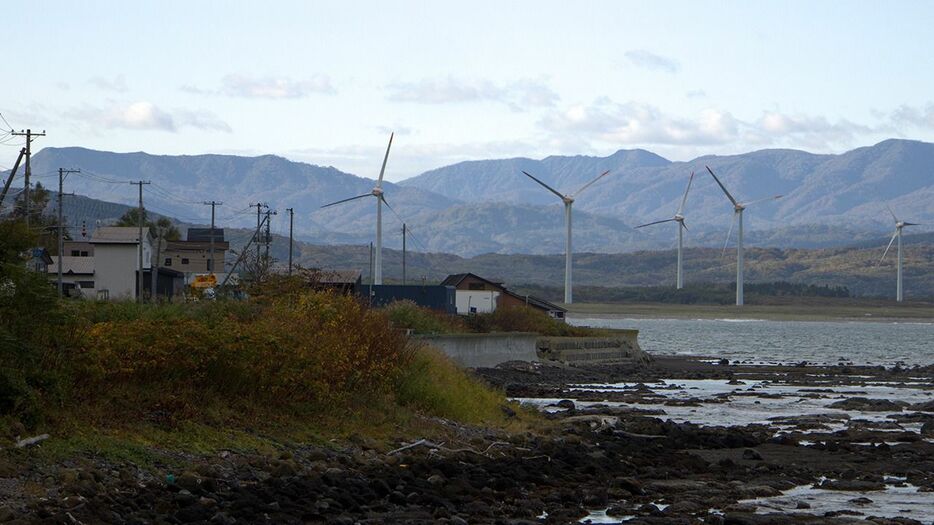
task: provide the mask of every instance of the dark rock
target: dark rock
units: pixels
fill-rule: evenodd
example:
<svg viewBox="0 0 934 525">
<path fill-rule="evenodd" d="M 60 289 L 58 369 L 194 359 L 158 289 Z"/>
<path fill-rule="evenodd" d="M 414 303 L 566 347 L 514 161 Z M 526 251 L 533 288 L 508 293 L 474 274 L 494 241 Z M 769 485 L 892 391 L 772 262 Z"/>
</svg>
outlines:
<svg viewBox="0 0 934 525">
<path fill-rule="evenodd" d="M 743 459 L 760 461 L 764 459 L 763 458 L 760 453 L 755 450 L 746 448 L 742 454 Z"/>
<path fill-rule="evenodd" d="M 847 410 L 876 411 L 901 411 L 908 403 L 883 399 L 871 399 L 863 397 L 853 397 L 847 399 L 838 401 L 830 404 L 828 408 Z"/>
<path fill-rule="evenodd" d="M 567 399 L 563 399 L 556 403 L 555 407 L 556 406 L 560 408 L 563 408 L 571 410 L 575 409 L 576 405 L 575 405 L 574 401 Z"/>
</svg>

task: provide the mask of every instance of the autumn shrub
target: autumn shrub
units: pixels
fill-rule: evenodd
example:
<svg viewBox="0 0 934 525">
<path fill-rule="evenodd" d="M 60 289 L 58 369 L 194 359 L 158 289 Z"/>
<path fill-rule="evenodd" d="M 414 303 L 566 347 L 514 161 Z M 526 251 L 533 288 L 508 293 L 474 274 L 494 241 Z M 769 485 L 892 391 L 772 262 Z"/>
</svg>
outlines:
<svg viewBox="0 0 934 525">
<path fill-rule="evenodd" d="M 161 393 L 180 392 L 198 399 L 214 397 L 257 404 L 330 406 L 353 397 L 377 396 L 389 390 L 400 370 L 411 360 L 405 335 L 391 328 L 385 314 L 370 309 L 348 296 L 309 292 L 285 294 L 256 310 L 212 303 L 202 308 L 217 310 L 214 314 L 199 313 L 200 305 L 191 310 L 166 307 L 133 317 L 120 307 L 90 308 L 95 320 L 87 324 L 70 356 L 75 376 L 81 378 L 74 393 L 89 401 L 115 385 L 152 393 L 155 400 Z"/>
<path fill-rule="evenodd" d="M 574 326 L 552 318 L 540 311 L 524 305 L 517 306 L 501 306 L 491 313 L 474 315 L 467 318 L 467 323 L 472 331 L 483 333 L 494 332 L 532 332 L 547 336 L 584 336 L 599 335 L 600 331 L 591 328 Z"/>
<path fill-rule="evenodd" d="M 404 300 L 394 302 L 383 308 L 393 325 L 398 328 L 411 330 L 417 334 L 441 334 L 461 332 L 465 332 L 465 327 L 459 318 L 436 311 L 429 308 L 419 306 L 412 301 Z"/>
</svg>

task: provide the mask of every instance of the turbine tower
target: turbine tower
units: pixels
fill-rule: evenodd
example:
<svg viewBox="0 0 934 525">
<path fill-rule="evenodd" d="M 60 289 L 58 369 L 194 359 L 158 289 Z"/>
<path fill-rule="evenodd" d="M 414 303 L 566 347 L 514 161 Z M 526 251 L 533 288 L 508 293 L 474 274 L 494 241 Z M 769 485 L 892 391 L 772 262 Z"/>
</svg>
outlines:
<svg viewBox="0 0 934 525">
<path fill-rule="evenodd" d="M 376 227 L 376 239 L 374 257 L 373 285 L 382 285 L 382 265 L 381 261 L 382 243 L 382 205 L 385 203 L 388 208 L 390 206 L 386 200 L 381 186 L 393 139 L 394 133 L 391 134 L 384 158 L 375 187 L 368 193 L 330 203 L 320 207 L 324 208 L 366 197 L 372 196 L 376 198 L 376 208 L 377 212 Z"/>
<path fill-rule="evenodd" d="M 572 304 L 572 206 L 576 198 L 580 193 L 606 175 L 611 171 L 607 170 L 586 184 L 574 193 L 565 195 L 552 188 L 539 179 L 524 171 L 521 172 L 557 196 L 563 201 L 565 208 L 566 236 L 565 286 L 564 291 L 564 303 L 568 304 Z"/>
<path fill-rule="evenodd" d="M 895 222 L 896 229 L 879 262 L 881 264 L 892 245 L 897 240 L 897 291 L 896 298 L 897 302 L 903 302 L 903 266 L 904 262 L 902 250 L 902 231 L 904 227 L 919 225 L 918 223 L 912 223 L 899 220 L 891 209 L 887 207 L 889 212 L 892 216 Z"/>
<path fill-rule="evenodd" d="M 729 241 L 734 223 L 738 222 L 737 266 L 736 279 L 736 305 L 741 307 L 744 303 L 744 238 L 743 211 L 750 205 L 763 201 L 779 199 L 783 195 L 777 195 L 761 199 L 747 203 L 740 203 L 731 195 L 719 179 L 709 167 L 705 166 L 707 170 L 712 176 L 734 207 L 734 219 L 730 227 L 724 247 L 724 252 Z"/>
<path fill-rule="evenodd" d="M 684 223 L 685 218 L 682 214 L 694 175 L 693 171 L 690 176 L 688 184 L 683 196 L 682 200 L 676 213 L 672 218 L 648 223 L 636 227 L 636 229 L 642 228 L 648 226 L 669 222 L 678 222 L 677 260 L 677 276 L 676 289 L 683 289 L 683 257 L 682 253 L 683 247 L 683 231 L 687 229 Z"/>
</svg>

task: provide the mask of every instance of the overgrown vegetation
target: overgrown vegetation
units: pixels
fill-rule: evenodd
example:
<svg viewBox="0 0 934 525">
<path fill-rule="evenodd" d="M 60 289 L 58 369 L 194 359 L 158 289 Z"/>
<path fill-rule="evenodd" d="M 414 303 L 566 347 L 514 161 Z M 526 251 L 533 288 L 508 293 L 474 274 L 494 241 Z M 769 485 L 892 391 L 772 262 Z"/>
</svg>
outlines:
<svg viewBox="0 0 934 525">
<path fill-rule="evenodd" d="M 463 332 L 467 331 L 466 325 L 458 317 L 444 314 L 418 305 L 411 301 L 397 301 L 390 304 L 384 309 L 393 325 L 401 329 L 410 330 L 417 334 L 443 334 Z"/>
<path fill-rule="evenodd" d="M 156 435 L 162 442 L 192 448 L 222 446 L 225 439 L 251 444 L 258 432 L 265 436 L 285 431 L 324 439 L 340 434 L 380 432 L 380 428 L 404 433 L 410 425 L 424 425 L 426 415 L 473 423 L 506 424 L 505 395 L 478 382 L 441 355 L 419 347 L 389 321 L 393 312 L 369 308 L 351 296 L 314 292 L 288 279 L 270 280 L 268 293 L 256 293 L 250 300 L 141 305 L 133 303 L 59 301 L 46 279 L 27 270 L 22 254 L 34 239 L 19 222 L 0 222 L 0 401 L 0 435 L 8 437 L 30 431 L 49 431 L 57 436 L 82 436 L 86 443 L 100 443 L 99 435 L 133 436 L 134 443 L 151 443 Z"/>
<path fill-rule="evenodd" d="M 532 332 L 547 336 L 589 336 L 606 334 L 607 330 L 596 329 L 585 327 L 574 326 L 552 318 L 540 311 L 527 306 L 501 306 L 491 313 L 473 314 L 469 316 L 447 315 L 425 307 L 421 307 L 410 301 L 397 301 L 385 308 L 392 323 L 399 328 L 410 330 L 416 334 L 484 333 L 499 332 Z"/>
</svg>

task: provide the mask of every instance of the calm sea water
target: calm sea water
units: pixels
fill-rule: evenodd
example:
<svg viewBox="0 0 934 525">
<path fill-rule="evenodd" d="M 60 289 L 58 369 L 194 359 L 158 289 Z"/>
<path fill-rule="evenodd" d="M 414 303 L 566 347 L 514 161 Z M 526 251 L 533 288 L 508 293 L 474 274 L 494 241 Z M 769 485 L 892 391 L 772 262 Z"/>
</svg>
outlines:
<svg viewBox="0 0 934 525">
<path fill-rule="evenodd" d="M 639 342 L 643 349 L 653 354 L 678 354 L 697 355 L 760 363 L 837 363 L 842 361 L 854 363 L 891 366 L 897 363 L 925 365 L 934 364 L 934 323 L 906 322 L 870 322 L 850 321 L 828 322 L 719 319 L 650 319 L 569 317 L 571 324 L 599 327 L 640 329 Z"/>
</svg>

